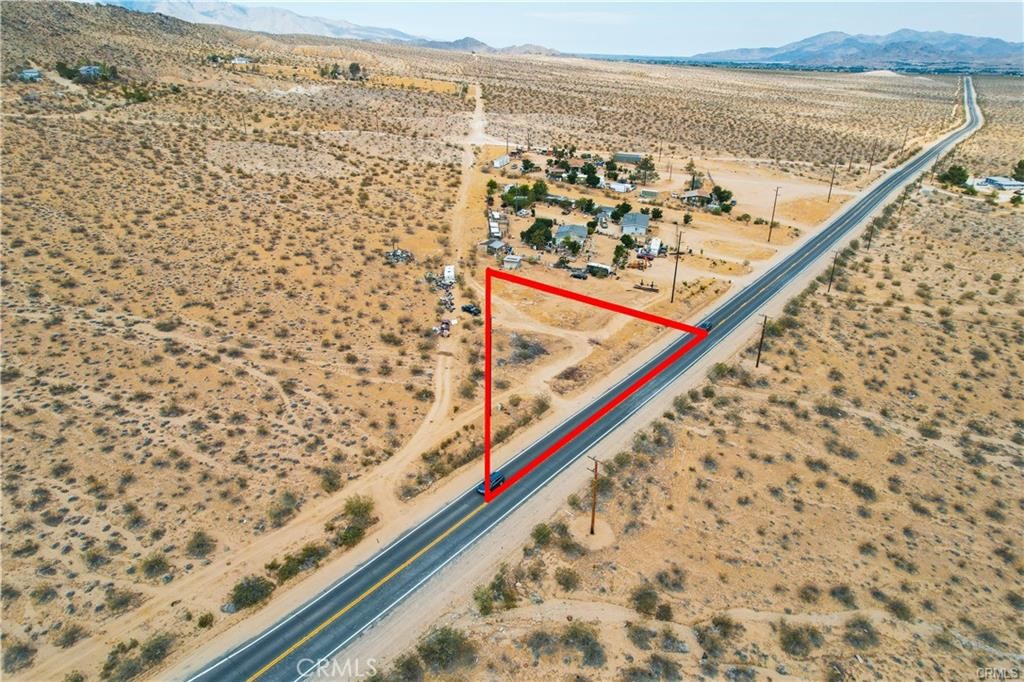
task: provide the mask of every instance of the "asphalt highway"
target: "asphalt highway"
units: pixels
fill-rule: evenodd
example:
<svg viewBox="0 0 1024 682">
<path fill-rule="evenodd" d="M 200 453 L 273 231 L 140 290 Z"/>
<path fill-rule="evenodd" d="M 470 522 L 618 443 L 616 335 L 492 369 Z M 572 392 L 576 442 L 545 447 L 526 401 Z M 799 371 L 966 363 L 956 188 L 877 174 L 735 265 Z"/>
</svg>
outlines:
<svg viewBox="0 0 1024 682">
<path fill-rule="evenodd" d="M 473 488 L 466 491 L 311 600 L 299 606 L 272 627 L 194 673 L 187 682 L 295 682 L 301 679 L 350 679 L 336 667 L 334 677 L 311 675 L 320 660 L 328 660 L 417 589 L 429 589 L 432 577 L 501 522 L 561 472 L 576 461 L 658 394 L 667 389 L 715 346 L 760 311 L 777 294 L 808 268 L 822 263 L 839 242 L 881 206 L 887 196 L 912 181 L 954 143 L 973 132 L 981 123 L 970 78 L 964 80 L 964 94 L 968 123 L 889 174 L 795 251 L 700 321 L 714 324 L 706 340 L 681 358 L 490 503 L 485 504 Z M 561 434 L 583 421 L 607 401 L 691 339 L 684 334 L 646 364 L 522 452 L 501 469 L 511 474 L 557 441 Z M 357 670 L 350 670 L 351 679 L 357 679 Z"/>
</svg>

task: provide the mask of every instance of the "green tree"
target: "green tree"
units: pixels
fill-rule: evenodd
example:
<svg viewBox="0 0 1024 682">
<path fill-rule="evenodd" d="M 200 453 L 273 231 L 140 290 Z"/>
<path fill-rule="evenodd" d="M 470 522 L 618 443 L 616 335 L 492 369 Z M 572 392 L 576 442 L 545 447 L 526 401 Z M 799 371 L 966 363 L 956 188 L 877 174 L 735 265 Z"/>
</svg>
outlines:
<svg viewBox="0 0 1024 682">
<path fill-rule="evenodd" d="M 487 191 L 487 195 L 490 196 L 494 194 L 498 190 L 499 186 L 496 180 L 492 178 L 488 182 L 486 187 Z"/>
<path fill-rule="evenodd" d="M 711 192 L 716 201 L 717 201 L 721 204 L 726 204 L 732 199 L 733 195 L 732 191 L 728 190 L 717 185 L 715 185 Z"/>
<path fill-rule="evenodd" d="M 553 238 L 552 233 L 553 220 L 542 218 L 536 218 L 530 228 L 521 232 L 520 236 L 523 242 L 537 249 L 544 249 Z"/>
<path fill-rule="evenodd" d="M 684 225 L 688 225 L 692 223 L 693 217 L 691 213 L 687 212 L 686 214 L 685 212 L 683 219 Z"/>
<path fill-rule="evenodd" d="M 542 180 L 538 180 L 533 183 L 530 193 L 535 201 L 537 200 L 541 200 L 548 195 L 549 191 L 547 184 Z"/>
<path fill-rule="evenodd" d="M 656 207 L 651 210 L 651 218 L 655 220 L 660 220 L 663 216 L 663 212 L 661 208 Z"/>
<path fill-rule="evenodd" d="M 642 184 L 657 180 L 659 176 L 655 169 L 655 165 L 652 156 L 646 156 L 637 163 L 637 172 Z"/>
<path fill-rule="evenodd" d="M 968 172 L 963 166 L 957 165 L 953 165 L 948 168 L 943 173 L 938 176 L 940 182 L 956 186 L 965 186 L 969 176 Z"/>
<path fill-rule="evenodd" d="M 621 243 L 616 245 L 613 256 L 613 265 L 617 268 L 624 268 L 628 263 L 630 251 L 631 250 Z"/>
<path fill-rule="evenodd" d="M 530 172 L 536 168 L 536 164 L 532 160 L 528 159 L 523 159 L 522 164 L 522 172 L 526 173 Z"/>
<path fill-rule="evenodd" d="M 1018 181 L 1024 181 L 1024 159 L 1017 162 L 1013 169 L 1012 174 L 1012 178 Z"/>
<path fill-rule="evenodd" d="M 362 72 L 361 68 L 359 64 L 355 62 L 349 64 L 349 72 L 352 78 L 359 78 Z"/>
</svg>

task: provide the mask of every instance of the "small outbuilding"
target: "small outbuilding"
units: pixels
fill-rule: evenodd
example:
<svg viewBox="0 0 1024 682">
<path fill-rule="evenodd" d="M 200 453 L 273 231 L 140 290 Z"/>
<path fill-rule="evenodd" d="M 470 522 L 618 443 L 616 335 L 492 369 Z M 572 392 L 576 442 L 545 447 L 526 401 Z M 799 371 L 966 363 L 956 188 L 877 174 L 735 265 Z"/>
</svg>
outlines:
<svg viewBox="0 0 1024 682">
<path fill-rule="evenodd" d="M 98 80 L 102 75 L 102 68 L 97 65 L 84 65 L 78 69 L 80 78 L 87 80 Z"/>
<path fill-rule="evenodd" d="M 520 270 L 523 258 L 521 255 L 508 254 L 502 259 L 502 269 L 507 270 Z"/>
<path fill-rule="evenodd" d="M 635 152 L 615 152 L 613 155 L 613 161 L 619 163 L 638 164 L 644 157 L 643 153 Z"/>
<path fill-rule="evenodd" d="M 24 82 L 38 82 L 42 80 L 42 73 L 37 69 L 32 68 L 30 69 L 24 69 L 19 72 L 18 79 Z"/>
<path fill-rule="evenodd" d="M 510 156 L 507 154 L 505 154 L 496 159 L 492 162 L 492 166 L 497 169 L 503 168 L 510 163 Z"/>
<path fill-rule="evenodd" d="M 607 187 L 614 192 L 619 193 L 627 193 L 632 191 L 636 188 L 631 183 L 615 182 L 611 182 L 607 183 Z"/>
<path fill-rule="evenodd" d="M 442 280 L 445 284 L 454 284 L 456 280 L 455 269 L 455 265 L 444 265 Z"/>
</svg>

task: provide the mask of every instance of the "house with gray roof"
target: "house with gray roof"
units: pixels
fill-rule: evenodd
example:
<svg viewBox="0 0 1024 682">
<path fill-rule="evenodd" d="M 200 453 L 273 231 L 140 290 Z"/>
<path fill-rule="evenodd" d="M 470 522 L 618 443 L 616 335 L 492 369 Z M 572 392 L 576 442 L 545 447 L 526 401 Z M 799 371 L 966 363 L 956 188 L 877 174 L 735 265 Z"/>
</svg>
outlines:
<svg viewBox="0 0 1024 682">
<path fill-rule="evenodd" d="M 630 212 L 623 216 L 621 222 L 621 230 L 623 235 L 640 236 L 646 235 L 649 225 L 649 215 L 636 212 Z"/>
<path fill-rule="evenodd" d="M 555 233 L 555 243 L 560 245 L 566 238 L 581 244 L 586 240 L 588 233 L 588 228 L 584 225 L 570 224 L 566 224 L 558 227 Z"/>
</svg>

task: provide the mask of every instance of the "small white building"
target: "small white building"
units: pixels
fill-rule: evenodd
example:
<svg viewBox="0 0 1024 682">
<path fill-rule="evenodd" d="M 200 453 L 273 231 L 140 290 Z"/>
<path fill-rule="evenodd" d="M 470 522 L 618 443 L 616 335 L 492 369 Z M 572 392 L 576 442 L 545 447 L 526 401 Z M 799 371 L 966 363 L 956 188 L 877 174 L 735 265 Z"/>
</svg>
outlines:
<svg viewBox="0 0 1024 682">
<path fill-rule="evenodd" d="M 502 236 L 501 230 L 497 222 L 493 221 L 489 221 L 489 233 L 492 238 L 501 238 Z"/>
<path fill-rule="evenodd" d="M 523 257 L 520 255 L 509 254 L 504 257 L 502 261 L 502 269 L 507 270 L 518 270 L 521 268 L 521 264 Z"/>
<path fill-rule="evenodd" d="M 454 284 L 456 280 L 455 269 L 455 265 L 447 265 L 443 267 L 443 272 L 442 281 L 446 284 Z"/>
<path fill-rule="evenodd" d="M 607 187 L 613 191 L 619 193 L 627 193 L 633 191 L 634 186 L 628 183 L 616 182 L 607 183 Z"/>
<path fill-rule="evenodd" d="M 498 158 L 493 161 L 492 164 L 494 168 L 498 169 L 502 168 L 510 163 L 510 159 L 509 155 L 505 154 Z"/>
<path fill-rule="evenodd" d="M 231 63 L 235 65 L 244 65 L 249 64 L 251 60 L 248 57 L 239 55 L 233 58 Z"/>
</svg>

